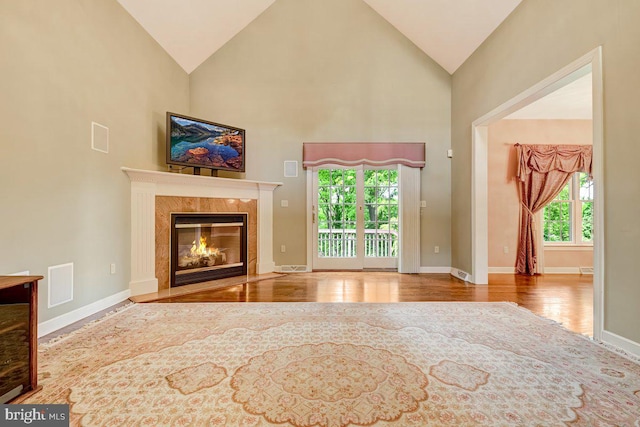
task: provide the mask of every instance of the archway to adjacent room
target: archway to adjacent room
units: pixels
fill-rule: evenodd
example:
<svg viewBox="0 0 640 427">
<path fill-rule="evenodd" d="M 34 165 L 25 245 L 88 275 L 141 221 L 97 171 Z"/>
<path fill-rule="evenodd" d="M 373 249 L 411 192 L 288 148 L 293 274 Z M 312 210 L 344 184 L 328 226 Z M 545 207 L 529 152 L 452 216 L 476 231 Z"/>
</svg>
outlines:
<svg viewBox="0 0 640 427">
<path fill-rule="evenodd" d="M 586 67 L 590 67 L 592 74 L 593 118 L 593 167 L 594 185 L 596 189 L 593 205 L 594 214 L 593 261 L 594 272 L 593 285 L 594 338 L 599 340 L 603 329 L 603 310 L 604 257 L 603 184 L 603 135 L 602 48 L 598 47 L 532 87 L 476 120 L 472 124 L 472 282 L 476 284 L 488 284 L 488 213 L 487 188 L 488 126 L 493 123 L 568 84 L 583 75 Z"/>
</svg>

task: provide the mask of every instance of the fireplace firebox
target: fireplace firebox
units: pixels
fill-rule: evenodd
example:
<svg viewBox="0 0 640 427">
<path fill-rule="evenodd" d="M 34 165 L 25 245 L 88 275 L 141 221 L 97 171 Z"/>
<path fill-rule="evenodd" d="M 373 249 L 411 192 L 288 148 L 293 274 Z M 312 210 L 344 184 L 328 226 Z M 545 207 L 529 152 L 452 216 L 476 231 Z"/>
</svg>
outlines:
<svg viewBox="0 0 640 427">
<path fill-rule="evenodd" d="M 171 266 L 170 275 L 172 287 L 243 275 L 247 275 L 247 213 L 171 213 Z"/>
</svg>

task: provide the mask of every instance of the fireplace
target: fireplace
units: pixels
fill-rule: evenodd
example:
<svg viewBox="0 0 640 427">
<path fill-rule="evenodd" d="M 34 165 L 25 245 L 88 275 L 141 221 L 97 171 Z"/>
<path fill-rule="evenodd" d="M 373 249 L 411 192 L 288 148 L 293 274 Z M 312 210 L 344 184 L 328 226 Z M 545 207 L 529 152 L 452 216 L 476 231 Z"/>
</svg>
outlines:
<svg viewBox="0 0 640 427">
<path fill-rule="evenodd" d="M 247 213 L 171 213 L 170 263 L 170 283 L 172 287 L 202 282 L 236 276 L 247 275 Z"/>
</svg>

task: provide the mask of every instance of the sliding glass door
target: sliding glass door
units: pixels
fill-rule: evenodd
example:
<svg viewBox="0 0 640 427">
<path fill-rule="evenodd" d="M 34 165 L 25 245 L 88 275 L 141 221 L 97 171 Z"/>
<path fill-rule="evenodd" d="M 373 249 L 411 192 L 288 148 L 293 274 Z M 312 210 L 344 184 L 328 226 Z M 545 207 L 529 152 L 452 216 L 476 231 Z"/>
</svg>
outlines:
<svg viewBox="0 0 640 427">
<path fill-rule="evenodd" d="M 396 168 L 374 169 L 333 167 L 313 170 L 313 189 L 314 195 L 312 219 L 314 234 L 314 246 L 313 269 L 322 269 L 397 268 L 398 246 L 398 174 Z"/>
</svg>

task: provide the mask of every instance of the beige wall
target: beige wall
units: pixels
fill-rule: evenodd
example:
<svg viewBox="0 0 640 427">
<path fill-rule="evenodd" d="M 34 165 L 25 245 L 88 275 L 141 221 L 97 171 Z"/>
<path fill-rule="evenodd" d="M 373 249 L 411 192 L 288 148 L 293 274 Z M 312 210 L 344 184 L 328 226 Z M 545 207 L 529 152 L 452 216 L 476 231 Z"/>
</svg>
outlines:
<svg viewBox="0 0 640 427">
<path fill-rule="evenodd" d="M 0 11 L 0 92 L 2 99 L 0 106 L 0 274 L 30 270 L 31 274 L 47 275 L 47 266 L 73 262 L 75 267 L 74 301 L 47 310 L 47 278 L 40 284 L 40 320 L 44 321 L 128 289 L 130 256 L 130 185 L 120 166 L 159 170 L 164 164 L 164 120 L 166 110 L 184 110 L 188 108 L 188 76 L 131 17 L 115 0 L 22 0 L 1 2 Z M 110 154 L 91 150 L 91 121 L 106 125 L 110 131 Z M 110 275 L 110 263 L 116 263 L 116 275 Z"/>
<path fill-rule="evenodd" d="M 604 326 L 606 330 L 635 342 L 640 342 L 640 313 L 637 303 L 640 299 L 640 288 L 636 280 L 637 242 L 640 236 L 640 169 L 635 165 L 640 149 L 636 141 L 640 131 L 640 122 L 637 118 L 640 100 L 640 88 L 638 73 L 640 66 L 640 26 L 636 23 L 640 12 L 640 2 L 633 0 L 606 1 L 602 0 L 524 0 L 508 18 L 453 75 L 452 98 L 452 144 L 456 156 L 452 165 L 452 262 L 454 267 L 471 271 L 471 122 L 482 116 L 598 46 L 603 45 L 604 97 L 604 253 L 605 261 L 604 302 Z"/>
<path fill-rule="evenodd" d="M 517 246 L 519 230 L 519 202 L 516 179 L 516 153 L 514 144 L 592 144 L 592 120 L 501 120 L 489 126 L 488 155 L 488 210 L 489 222 L 488 227 L 489 237 L 488 260 L 490 268 L 513 268 L 516 262 Z M 544 267 L 563 268 L 593 267 L 593 248 L 566 249 L 547 248 L 544 253 Z M 508 254 L 503 250 L 508 247 Z"/>
<path fill-rule="evenodd" d="M 245 128 L 247 141 L 247 179 L 285 182 L 274 194 L 274 257 L 277 265 L 306 264 L 306 173 L 300 168 L 299 178 L 283 178 L 283 160 L 301 160 L 303 142 L 427 142 L 427 166 L 421 173 L 422 199 L 427 201 L 427 208 L 422 209 L 422 266 L 450 266 L 450 162 L 445 155 L 450 143 L 450 75 L 360 0 L 279 0 L 191 74 L 191 115 Z M 289 208 L 280 208 L 283 198 L 289 201 Z M 440 245 L 440 254 L 434 254 L 432 248 Z M 280 245 L 286 245 L 286 253 L 280 253 Z"/>
</svg>

